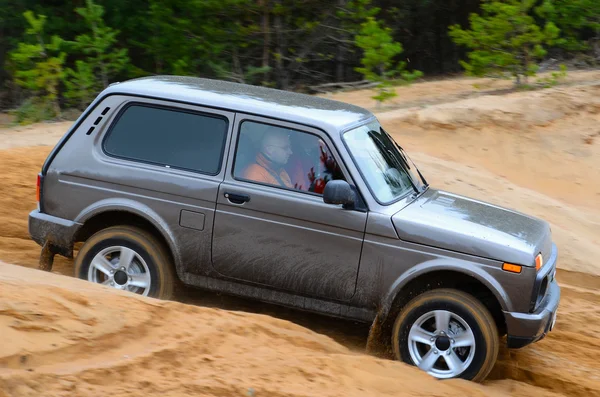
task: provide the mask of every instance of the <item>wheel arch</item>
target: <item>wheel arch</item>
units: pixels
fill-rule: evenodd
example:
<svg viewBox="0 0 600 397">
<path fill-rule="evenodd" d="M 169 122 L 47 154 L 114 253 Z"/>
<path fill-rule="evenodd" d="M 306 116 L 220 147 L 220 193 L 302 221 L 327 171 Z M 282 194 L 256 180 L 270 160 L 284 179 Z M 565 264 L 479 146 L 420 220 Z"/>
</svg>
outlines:
<svg viewBox="0 0 600 397">
<path fill-rule="evenodd" d="M 503 311 L 512 309 L 512 305 L 508 294 L 496 280 L 478 265 L 464 261 L 450 261 L 439 259 L 420 264 L 402 275 L 394 282 L 383 299 L 371 329 L 367 348 L 378 350 L 377 345 L 389 346 L 391 339 L 393 324 L 402 307 L 415 297 L 429 290 L 441 288 L 454 288 L 472 295 L 483 303 L 493 316 L 500 335 L 506 334 L 506 324 Z"/>
<path fill-rule="evenodd" d="M 125 199 L 111 199 L 98 202 L 81 211 L 75 220 L 80 226 L 74 234 L 74 242 L 84 242 L 92 235 L 97 232 L 108 227 L 120 225 L 127 225 L 140 227 L 150 233 L 164 244 L 177 270 L 181 268 L 181 257 L 175 241 L 175 237 L 165 221 L 157 213 L 147 206 L 133 200 Z"/>
</svg>

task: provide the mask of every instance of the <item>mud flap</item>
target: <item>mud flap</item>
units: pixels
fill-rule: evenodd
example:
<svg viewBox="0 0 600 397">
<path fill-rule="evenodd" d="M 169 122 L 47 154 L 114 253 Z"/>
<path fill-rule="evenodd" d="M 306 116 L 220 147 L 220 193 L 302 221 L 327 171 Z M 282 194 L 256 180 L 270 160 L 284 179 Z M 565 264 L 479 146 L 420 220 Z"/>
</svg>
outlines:
<svg viewBox="0 0 600 397">
<path fill-rule="evenodd" d="M 52 269 L 54 259 L 56 252 L 52 249 L 50 244 L 46 241 L 42 247 L 41 253 L 40 255 L 38 269 L 45 271 L 51 271 Z"/>
</svg>

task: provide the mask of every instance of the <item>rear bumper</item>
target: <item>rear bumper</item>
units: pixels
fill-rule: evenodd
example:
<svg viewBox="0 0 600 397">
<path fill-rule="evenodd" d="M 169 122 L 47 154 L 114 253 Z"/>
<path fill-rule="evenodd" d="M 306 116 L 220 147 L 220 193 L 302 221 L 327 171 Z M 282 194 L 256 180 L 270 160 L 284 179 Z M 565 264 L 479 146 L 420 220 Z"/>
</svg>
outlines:
<svg viewBox="0 0 600 397">
<path fill-rule="evenodd" d="M 537 310 L 533 313 L 526 313 L 504 312 L 507 328 L 507 340 L 509 348 L 520 348 L 543 339 L 553 328 L 556 320 L 556 315 L 560 299 L 560 287 L 554 278 L 548 287 L 548 291 L 544 299 Z"/>
<path fill-rule="evenodd" d="M 73 252 L 73 244 L 75 233 L 81 225 L 71 221 L 45 214 L 36 209 L 30 212 L 28 223 L 28 230 L 31 238 L 42 247 L 46 245 L 54 252 L 70 258 Z"/>
</svg>

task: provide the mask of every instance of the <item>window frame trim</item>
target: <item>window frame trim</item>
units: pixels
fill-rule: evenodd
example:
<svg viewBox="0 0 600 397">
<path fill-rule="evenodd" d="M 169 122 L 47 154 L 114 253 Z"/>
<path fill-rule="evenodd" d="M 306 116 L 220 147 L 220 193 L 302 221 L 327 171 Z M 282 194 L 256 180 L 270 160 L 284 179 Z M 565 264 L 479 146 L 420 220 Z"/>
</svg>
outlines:
<svg viewBox="0 0 600 397">
<path fill-rule="evenodd" d="M 183 108 L 170 105 L 160 104 L 150 102 L 132 101 L 128 101 L 119 111 L 114 117 L 101 139 L 100 146 L 103 154 L 110 158 L 128 161 L 139 164 L 144 164 L 159 167 L 162 169 L 171 169 L 188 172 L 196 174 L 210 176 L 212 177 L 217 176 L 222 172 L 225 165 L 226 153 L 228 151 L 227 142 L 230 126 L 230 121 L 226 116 L 199 110 Z M 222 149 L 219 160 L 219 165 L 216 173 L 211 173 L 189 168 L 160 163 L 136 158 L 116 155 L 109 152 L 106 148 L 106 143 L 119 121 L 128 109 L 133 106 L 137 106 L 149 108 L 153 108 L 181 113 L 185 113 L 219 119 L 225 121 L 225 128 L 222 143 Z"/>
<path fill-rule="evenodd" d="M 304 195 L 322 200 L 323 195 L 317 193 L 263 183 L 234 176 L 237 157 L 238 144 L 239 146 L 242 124 L 248 121 L 280 128 L 294 130 L 300 133 L 312 135 L 323 140 L 338 164 L 342 164 L 341 170 L 345 179 L 355 191 L 358 198 L 358 202 L 354 210 L 362 212 L 368 211 L 367 205 L 359 189 L 356 185 L 345 163 L 336 146 L 334 140 L 329 137 L 327 133 L 317 128 L 291 122 L 287 121 L 282 121 L 263 116 L 243 113 L 236 113 L 235 128 L 232 133 L 235 144 L 231 144 L 230 155 L 232 155 L 231 164 L 229 175 L 233 181 L 272 189 L 276 189 L 292 193 L 299 193 Z M 311 128 L 316 130 L 315 132 L 307 131 L 301 127 Z"/>
</svg>

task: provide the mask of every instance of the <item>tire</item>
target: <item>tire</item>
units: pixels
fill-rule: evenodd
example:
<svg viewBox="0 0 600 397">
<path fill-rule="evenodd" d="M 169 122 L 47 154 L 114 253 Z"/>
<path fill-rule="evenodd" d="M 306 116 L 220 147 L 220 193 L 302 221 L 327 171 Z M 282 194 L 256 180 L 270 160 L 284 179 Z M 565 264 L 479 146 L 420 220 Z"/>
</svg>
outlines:
<svg viewBox="0 0 600 397">
<path fill-rule="evenodd" d="M 129 226 L 115 226 L 101 230 L 90 237 L 82 246 L 75 260 L 74 273 L 75 277 L 120 289 L 159 299 L 168 300 L 172 299 L 174 293 L 176 278 L 174 267 L 166 247 L 151 234 L 140 228 Z M 122 258 L 128 263 L 126 268 L 120 263 Z"/>
<path fill-rule="evenodd" d="M 440 379 L 460 378 L 477 382 L 483 381 L 492 369 L 497 359 L 500 343 L 497 329 L 493 317 L 485 306 L 471 295 L 454 289 L 436 289 L 424 293 L 411 300 L 401 311 L 395 321 L 392 334 L 392 344 L 396 359 L 421 368 L 433 376 Z M 450 324 L 446 329 L 438 329 L 438 324 Z"/>
</svg>

